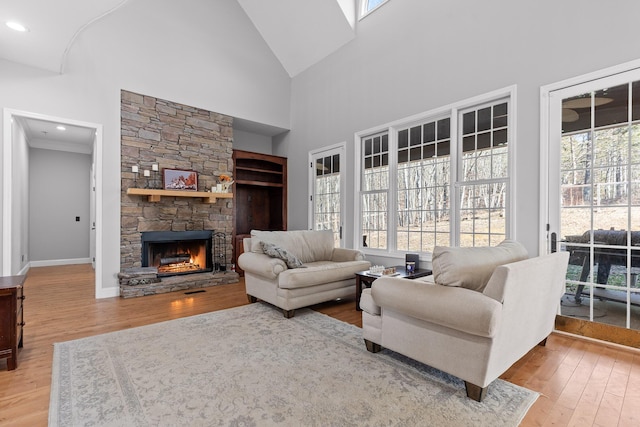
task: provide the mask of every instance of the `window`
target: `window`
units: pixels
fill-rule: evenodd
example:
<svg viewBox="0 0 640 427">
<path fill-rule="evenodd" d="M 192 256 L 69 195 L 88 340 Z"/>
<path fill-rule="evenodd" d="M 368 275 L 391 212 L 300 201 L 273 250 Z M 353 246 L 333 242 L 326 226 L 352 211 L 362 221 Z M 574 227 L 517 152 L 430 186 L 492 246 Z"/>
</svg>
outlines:
<svg viewBox="0 0 640 427">
<path fill-rule="evenodd" d="M 450 202 L 450 117 L 403 129 L 398 132 L 397 215 L 397 249 L 407 251 L 431 251 L 435 245 L 447 246 L 450 242 L 449 228 Z"/>
<path fill-rule="evenodd" d="M 458 170 L 458 194 L 460 219 L 459 246 L 494 246 L 504 240 L 506 235 L 506 204 L 508 177 L 508 102 L 500 101 L 495 104 L 461 112 L 461 127 L 462 151 L 461 166 Z"/>
<path fill-rule="evenodd" d="M 512 234 L 509 228 L 511 215 L 509 191 L 510 185 L 510 100 L 512 88 L 499 94 L 470 102 L 463 108 L 452 106 L 431 114 L 427 113 L 356 135 L 359 175 L 360 204 L 356 217 L 360 227 L 361 247 L 392 252 L 431 252 L 435 246 L 494 246 Z"/>
<path fill-rule="evenodd" d="M 362 246 L 383 249 L 387 249 L 388 199 L 389 177 L 389 147 L 388 132 L 368 137 L 363 139 L 363 173 L 361 197 L 362 217 Z"/>
<path fill-rule="evenodd" d="M 363 18 L 369 14 L 388 1 L 389 0 L 361 0 L 360 5 L 361 3 L 360 18 Z"/>
</svg>

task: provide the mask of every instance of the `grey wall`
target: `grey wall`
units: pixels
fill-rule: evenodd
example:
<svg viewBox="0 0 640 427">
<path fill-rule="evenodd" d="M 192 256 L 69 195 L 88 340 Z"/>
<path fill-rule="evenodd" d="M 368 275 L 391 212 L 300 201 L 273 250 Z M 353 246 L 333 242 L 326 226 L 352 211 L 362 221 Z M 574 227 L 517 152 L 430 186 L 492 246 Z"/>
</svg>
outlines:
<svg viewBox="0 0 640 427">
<path fill-rule="evenodd" d="M 640 1 L 586 2 L 580 0 L 521 2 L 494 0 L 479 2 L 464 0 L 392 0 L 358 24 L 358 37 L 326 59 L 294 78 L 292 85 L 292 131 L 274 143 L 274 153 L 289 157 L 289 229 L 307 228 L 307 196 L 306 163 L 308 151 L 347 140 L 347 163 L 353 166 L 353 141 L 355 132 L 516 84 L 517 92 L 516 187 L 512 194 L 517 198 L 516 221 L 516 238 L 524 243 L 532 255 L 538 252 L 540 86 L 640 58 L 640 46 L 637 42 L 637 18 L 640 14 Z M 349 166 L 347 174 L 348 200 L 355 200 L 354 168 Z M 347 206 L 346 229 L 353 241 L 354 208 L 350 202 Z"/>
<path fill-rule="evenodd" d="M 272 138 L 268 136 L 253 133 L 234 129 L 233 134 L 233 149 L 237 149 L 254 152 L 257 152 L 265 154 L 272 154 Z"/>
<path fill-rule="evenodd" d="M 90 221 L 89 215 L 90 207 L 90 179 L 91 155 L 31 148 L 29 152 L 30 163 L 29 174 L 29 202 L 30 206 L 29 225 L 29 261 L 85 259 L 90 258 L 90 243 L 89 239 Z M 76 216 L 80 217 L 80 221 L 76 222 Z"/>
</svg>

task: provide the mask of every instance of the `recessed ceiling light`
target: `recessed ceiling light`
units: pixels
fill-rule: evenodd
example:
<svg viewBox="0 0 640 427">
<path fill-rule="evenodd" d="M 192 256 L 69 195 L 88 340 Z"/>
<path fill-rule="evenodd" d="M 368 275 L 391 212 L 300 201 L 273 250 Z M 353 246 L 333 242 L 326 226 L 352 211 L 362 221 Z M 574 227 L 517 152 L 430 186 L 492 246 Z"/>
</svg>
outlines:
<svg viewBox="0 0 640 427">
<path fill-rule="evenodd" d="M 23 32 L 27 32 L 28 30 L 25 26 L 17 22 L 13 21 L 7 21 L 6 24 L 8 27 L 16 31 Z"/>
<path fill-rule="evenodd" d="M 60 125 L 59 124 L 56 128 L 56 129 L 61 131 L 65 131 L 67 129 L 64 126 Z"/>
</svg>

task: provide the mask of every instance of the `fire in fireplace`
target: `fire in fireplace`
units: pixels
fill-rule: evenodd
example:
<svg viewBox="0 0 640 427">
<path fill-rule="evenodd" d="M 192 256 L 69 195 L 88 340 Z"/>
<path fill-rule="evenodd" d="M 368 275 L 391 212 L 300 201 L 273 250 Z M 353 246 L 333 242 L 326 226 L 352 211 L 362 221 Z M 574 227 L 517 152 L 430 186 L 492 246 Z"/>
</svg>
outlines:
<svg viewBox="0 0 640 427">
<path fill-rule="evenodd" d="M 157 231 L 155 232 L 143 232 L 141 237 L 142 245 L 142 267 L 157 267 L 159 276 L 170 276 L 213 271 L 212 252 L 212 231 L 184 231 L 180 232 L 170 231 Z"/>
</svg>

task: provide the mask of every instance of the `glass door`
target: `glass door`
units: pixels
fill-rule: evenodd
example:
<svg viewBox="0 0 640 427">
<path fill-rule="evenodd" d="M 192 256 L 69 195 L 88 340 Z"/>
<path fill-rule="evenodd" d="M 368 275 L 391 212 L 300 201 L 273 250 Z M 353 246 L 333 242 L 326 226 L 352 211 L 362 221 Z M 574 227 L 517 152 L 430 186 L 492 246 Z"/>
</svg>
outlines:
<svg viewBox="0 0 640 427">
<path fill-rule="evenodd" d="M 341 171 L 344 146 L 340 145 L 335 147 L 317 152 L 310 153 L 310 179 L 311 193 L 310 197 L 311 209 L 311 226 L 313 230 L 333 230 L 335 247 L 344 247 L 343 218 L 343 184 L 344 175 Z"/>
<path fill-rule="evenodd" d="M 584 334 L 602 339 L 613 332 L 589 324 L 614 326 L 627 329 L 640 330 L 640 286 L 637 277 L 640 272 L 640 74 L 637 70 L 572 86 L 549 93 L 549 148 L 548 215 L 549 247 L 552 251 L 568 251 L 570 256 L 565 293 L 561 302 L 561 315 L 567 318 L 566 325 L 573 325 L 572 319 L 589 322 L 579 327 Z"/>
</svg>

